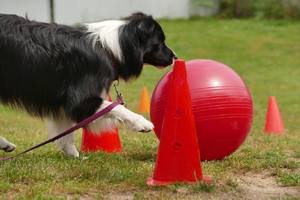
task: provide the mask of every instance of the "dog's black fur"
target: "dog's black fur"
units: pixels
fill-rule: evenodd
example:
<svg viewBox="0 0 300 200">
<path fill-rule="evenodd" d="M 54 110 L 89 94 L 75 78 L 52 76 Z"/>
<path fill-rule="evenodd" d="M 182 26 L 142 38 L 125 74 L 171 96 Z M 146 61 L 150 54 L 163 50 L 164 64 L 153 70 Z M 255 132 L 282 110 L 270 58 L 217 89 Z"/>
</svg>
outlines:
<svg viewBox="0 0 300 200">
<path fill-rule="evenodd" d="M 0 101 L 5 104 L 26 109 L 30 114 L 41 117 L 57 115 L 62 107 L 67 116 L 74 121 L 78 122 L 91 115 L 98 109 L 103 100 L 99 95 L 104 91 L 108 91 L 113 80 L 121 78 L 127 80 L 140 75 L 144 63 L 160 66 L 166 66 L 172 63 L 174 56 L 173 52 L 164 44 L 165 36 L 160 26 L 151 16 L 147 16 L 141 13 L 137 13 L 123 20 L 129 21 L 119 29 L 119 41 L 123 56 L 122 60 L 117 59 L 110 49 L 104 48 L 99 41 L 95 47 L 91 41 L 91 34 L 87 30 L 86 26 L 77 27 L 37 22 L 13 15 L 0 14 Z"/>
</svg>

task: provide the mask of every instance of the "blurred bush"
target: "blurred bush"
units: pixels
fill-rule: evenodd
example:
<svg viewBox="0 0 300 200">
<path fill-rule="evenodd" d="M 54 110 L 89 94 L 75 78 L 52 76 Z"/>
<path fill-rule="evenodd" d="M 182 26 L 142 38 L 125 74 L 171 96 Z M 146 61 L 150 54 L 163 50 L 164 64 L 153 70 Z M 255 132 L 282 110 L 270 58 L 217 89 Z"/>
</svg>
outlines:
<svg viewBox="0 0 300 200">
<path fill-rule="evenodd" d="M 220 5 L 220 11 L 218 15 L 225 18 L 230 18 L 235 17 L 239 18 L 254 17 L 258 18 L 279 19 L 300 19 L 300 0 L 221 0 Z"/>
</svg>

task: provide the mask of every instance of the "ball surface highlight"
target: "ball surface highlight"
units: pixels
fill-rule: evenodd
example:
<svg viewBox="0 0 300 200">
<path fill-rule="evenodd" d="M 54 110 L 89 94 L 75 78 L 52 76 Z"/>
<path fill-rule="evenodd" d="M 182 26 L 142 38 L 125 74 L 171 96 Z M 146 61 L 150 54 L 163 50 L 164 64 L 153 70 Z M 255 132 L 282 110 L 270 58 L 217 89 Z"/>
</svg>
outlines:
<svg viewBox="0 0 300 200">
<path fill-rule="evenodd" d="M 192 110 L 194 115 L 201 158 L 203 160 L 217 160 L 222 159 L 235 151 L 243 143 L 251 128 L 253 115 L 253 106 L 251 96 L 247 87 L 241 78 L 229 67 L 221 63 L 211 60 L 191 60 L 186 63 L 187 76 L 190 93 L 192 101 Z M 155 132 L 158 138 L 159 138 L 164 116 L 164 112 L 168 98 L 167 93 L 169 85 L 168 82 L 171 72 L 168 72 L 158 83 L 153 93 L 151 101 L 151 108 L 150 115 L 155 127 Z"/>
</svg>

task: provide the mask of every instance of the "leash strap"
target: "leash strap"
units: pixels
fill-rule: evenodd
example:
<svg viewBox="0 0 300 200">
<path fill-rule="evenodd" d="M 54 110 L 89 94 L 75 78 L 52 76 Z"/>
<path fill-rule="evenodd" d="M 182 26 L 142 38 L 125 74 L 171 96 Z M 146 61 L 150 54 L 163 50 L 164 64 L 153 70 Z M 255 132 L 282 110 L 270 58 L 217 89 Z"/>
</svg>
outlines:
<svg viewBox="0 0 300 200">
<path fill-rule="evenodd" d="M 68 129 L 56 136 L 28 149 L 13 156 L 9 157 L 4 157 L 0 158 L 0 161 L 12 160 L 13 159 L 20 156 L 21 155 L 40 147 L 54 141 L 71 133 L 83 127 L 100 117 L 107 113 L 117 106 L 120 105 L 124 104 L 123 100 L 120 98 L 118 98 L 118 100 L 109 105 L 100 111 L 94 114 L 78 123 L 74 126 Z"/>
</svg>

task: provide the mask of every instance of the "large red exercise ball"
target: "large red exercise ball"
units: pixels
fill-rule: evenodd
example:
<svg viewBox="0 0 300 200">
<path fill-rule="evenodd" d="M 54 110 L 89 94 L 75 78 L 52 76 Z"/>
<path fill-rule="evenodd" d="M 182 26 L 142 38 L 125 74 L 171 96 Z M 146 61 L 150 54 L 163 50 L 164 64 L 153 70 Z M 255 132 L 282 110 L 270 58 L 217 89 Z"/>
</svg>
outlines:
<svg viewBox="0 0 300 200">
<path fill-rule="evenodd" d="M 200 151 L 201 160 L 217 160 L 222 159 L 237 150 L 239 146 L 243 143 L 251 128 L 253 115 L 253 105 L 251 96 L 247 87 L 239 75 L 226 65 L 212 60 L 191 60 L 186 63 L 187 78 L 192 102 L 192 110 L 194 115 Z M 169 71 L 158 83 L 152 95 L 150 113 L 151 119 L 154 124 L 157 137 L 159 138 L 163 121 L 164 113 L 166 106 L 167 96 L 169 88 L 168 82 L 171 74 Z M 180 98 L 186 98 L 184 96 Z"/>
</svg>

